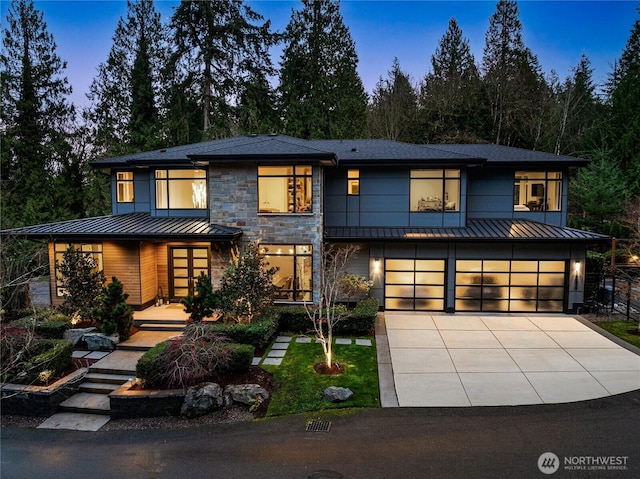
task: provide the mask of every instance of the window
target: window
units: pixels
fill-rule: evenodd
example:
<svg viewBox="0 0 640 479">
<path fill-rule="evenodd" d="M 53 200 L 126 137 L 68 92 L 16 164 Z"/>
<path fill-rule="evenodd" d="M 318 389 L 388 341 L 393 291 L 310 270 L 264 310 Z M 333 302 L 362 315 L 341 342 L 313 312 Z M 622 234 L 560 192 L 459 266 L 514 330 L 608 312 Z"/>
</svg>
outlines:
<svg viewBox="0 0 640 479">
<path fill-rule="evenodd" d="M 64 292 L 63 288 L 61 286 L 61 279 L 57 264 L 63 263 L 63 254 L 70 246 L 77 250 L 90 254 L 96 264 L 96 271 L 103 271 L 103 264 L 102 243 L 78 243 L 74 244 L 56 243 L 54 250 L 55 255 L 56 293 L 57 297 L 62 297 Z"/>
<path fill-rule="evenodd" d="M 347 171 L 348 185 L 348 195 L 359 195 L 360 191 L 359 186 L 359 170 L 355 169 L 351 169 Z"/>
<path fill-rule="evenodd" d="M 207 209 L 207 192 L 206 171 L 202 170 L 155 170 L 156 196 L 156 208 L 161 209 Z"/>
<path fill-rule="evenodd" d="M 514 192 L 514 211 L 561 211 L 562 182 L 562 172 L 546 172 L 518 171 L 515 173 Z"/>
<path fill-rule="evenodd" d="M 133 172 L 124 171 L 122 172 L 116 172 L 116 179 L 117 201 L 122 203 L 134 201 L 134 193 Z"/>
<path fill-rule="evenodd" d="M 312 166 L 292 166 L 258 167 L 258 209 L 260 213 L 303 213 L 312 211 Z"/>
<path fill-rule="evenodd" d="M 410 197 L 410 211 L 415 212 L 428 212 L 459 211 L 460 195 L 460 170 L 455 169 L 437 170 L 411 170 Z"/>
<path fill-rule="evenodd" d="M 313 275 L 312 270 L 312 245 L 286 245 L 262 244 L 260 250 L 264 255 L 266 261 L 270 267 L 277 267 L 278 271 L 273 278 L 273 283 L 277 288 L 275 296 L 275 301 L 312 301 L 312 279 Z"/>
</svg>

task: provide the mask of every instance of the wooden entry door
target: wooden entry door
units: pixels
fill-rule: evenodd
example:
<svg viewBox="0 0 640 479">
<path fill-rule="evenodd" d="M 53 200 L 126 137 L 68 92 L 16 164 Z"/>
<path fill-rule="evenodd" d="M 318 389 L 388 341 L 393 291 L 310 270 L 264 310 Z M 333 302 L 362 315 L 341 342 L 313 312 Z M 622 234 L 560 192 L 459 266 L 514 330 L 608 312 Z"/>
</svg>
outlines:
<svg viewBox="0 0 640 479">
<path fill-rule="evenodd" d="M 170 266 L 170 277 L 169 279 L 170 289 L 169 293 L 172 300 L 178 300 L 186 296 L 193 296 L 195 287 L 195 281 L 202 272 L 210 276 L 209 248 L 205 247 L 184 247 L 171 247 L 169 252 Z"/>
</svg>

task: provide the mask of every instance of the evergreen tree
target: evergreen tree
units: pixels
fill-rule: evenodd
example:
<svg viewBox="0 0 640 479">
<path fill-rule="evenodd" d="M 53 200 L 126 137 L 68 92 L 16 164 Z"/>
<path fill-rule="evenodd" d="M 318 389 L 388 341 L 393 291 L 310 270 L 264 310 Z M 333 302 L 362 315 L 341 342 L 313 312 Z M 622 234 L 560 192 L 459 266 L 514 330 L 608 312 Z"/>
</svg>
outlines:
<svg viewBox="0 0 640 479">
<path fill-rule="evenodd" d="M 285 132 L 294 136 L 317 139 L 361 137 L 365 133 L 367 98 L 361 81 L 356 70 L 358 60 L 354 43 L 340 13 L 338 0 L 303 0 L 302 10 L 294 11 L 285 32 L 285 45 L 280 73 L 280 99 Z"/>
<path fill-rule="evenodd" d="M 475 141 L 484 134 L 483 129 L 486 119 L 482 117 L 480 79 L 473 55 L 471 53 L 468 39 L 464 38 L 456 21 L 453 17 L 449 22 L 447 31 L 441 39 L 435 53 L 431 58 L 431 72 L 427 74 L 421 91 L 421 102 L 424 126 L 423 139 L 430 142 L 454 142 Z"/>
<path fill-rule="evenodd" d="M 632 192 L 636 195 L 640 194 L 640 57 L 640 17 L 634 23 L 631 33 L 610 83 L 611 94 L 609 99 L 608 132 L 611 138 L 614 157 L 620 161 L 623 171 L 633 180 L 630 186 Z M 640 6 L 637 11 L 640 13 Z"/>
<path fill-rule="evenodd" d="M 180 85 L 189 92 L 189 96 L 181 98 L 174 87 L 171 100 L 174 107 L 192 103 L 195 99 L 201 108 L 202 118 L 201 128 L 206 139 L 229 135 L 232 130 L 232 113 L 235 100 L 242 91 L 242 87 L 253 79 L 271 74 L 273 69 L 267 50 L 277 38 L 270 31 L 270 20 L 260 25 L 252 23 L 264 19 L 241 0 L 212 0 L 194 1 L 183 0 L 172 15 L 172 32 L 175 48 L 173 64 L 178 72 L 173 85 Z M 181 110 L 173 115 L 180 122 L 185 112 Z"/>
<path fill-rule="evenodd" d="M 541 122 L 544 116 L 544 97 L 547 93 L 546 86 L 537 59 L 524 44 L 522 38 L 522 26 L 519 19 L 519 13 L 516 0 L 499 0 L 495 13 L 491 16 L 489 28 L 486 34 L 483 58 L 483 83 L 486 90 L 492 128 L 490 138 L 493 143 L 534 148 L 541 132 Z"/>
<path fill-rule="evenodd" d="M 389 72 L 386 80 L 380 78 L 373 93 L 368 110 L 368 117 L 367 121 L 369 134 L 372 138 L 383 138 L 398 141 L 415 142 L 417 117 L 417 95 L 408 75 L 400 69 L 399 60 L 395 58 L 392 68 Z"/>
<path fill-rule="evenodd" d="M 243 85 L 239 103 L 236 112 L 239 133 L 244 134 L 250 134 L 271 133 L 280 131 L 278 113 L 276 107 L 276 102 L 275 93 L 264 75 L 258 74 Z"/>
<path fill-rule="evenodd" d="M 74 109 L 67 99 L 71 89 L 64 74 L 66 63 L 58 56 L 53 36 L 48 32 L 42 13 L 34 8 L 33 0 L 14 0 L 9 7 L 3 38 L 3 48 L 0 54 L 0 93 L 1 97 L 0 116 L 3 126 L 1 141 L 2 145 L 1 218 L 2 228 L 66 219 L 72 216 L 67 204 L 57 202 L 55 180 L 64 165 L 68 163 L 71 149 L 66 132 L 74 116 Z"/>
<path fill-rule="evenodd" d="M 152 0 L 127 0 L 127 17 L 120 17 L 113 39 L 113 44 L 106 62 L 99 65 L 98 74 L 92 83 L 88 97 L 92 102 L 92 119 L 94 130 L 94 143 L 98 148 L 97 153 L 102 156 L 111 156 L 147 150 L 160 146 L 158 108 L 162 86 L 161 70 L 165 64 L 166 38 L 165 30 L 161 23 L 160 15 L 155 9 Z"/>
</svg>

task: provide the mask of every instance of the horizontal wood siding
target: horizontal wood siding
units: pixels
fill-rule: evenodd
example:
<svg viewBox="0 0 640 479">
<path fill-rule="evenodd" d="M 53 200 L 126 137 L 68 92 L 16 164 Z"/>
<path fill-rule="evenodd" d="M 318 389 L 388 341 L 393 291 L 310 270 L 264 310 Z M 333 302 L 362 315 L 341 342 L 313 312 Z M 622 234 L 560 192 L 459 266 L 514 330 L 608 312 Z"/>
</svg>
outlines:
<svg viewBox="0 0 640 479">
<path fill-rule="evenodd" d="M 63 302 L 63 298 L 56 296 L 56 284 L 55 261 L 55 249 L 54 242 L 48 242 L 48 253 L 50 277 L 50 290 L 51 300 L 52 306 L 60 306 Z"/>
<path fill-rule="evenodd" d="M 141 243 L 140 248 L 140 267 L 141 289 L 141 294 L 142 304 L 146 304 L 155 301 L 158 289 L 158 277 L 156 263 L 156 245 L 152 243 Z"/>
<path fill-rule="evenodd" d="M 141 292 L 140 257 L 139 243 L 127 242 L 103 242 L 103 257 L 104 271 L 107 282 L 111 282 L 113 275 L 123 284 L 125 293 L 129 294 L 128 303 L 133 306 L 142 304 Z"/>
<path fill-rule="evenodd" d="M 168 298 L 169 294 L 169 282 L 168 259 L 168 248 L 166 243 L 156 244 L 156 268 L 157 280 L 156 295 L 161 288 L 163 296 Z"/>
</svg>

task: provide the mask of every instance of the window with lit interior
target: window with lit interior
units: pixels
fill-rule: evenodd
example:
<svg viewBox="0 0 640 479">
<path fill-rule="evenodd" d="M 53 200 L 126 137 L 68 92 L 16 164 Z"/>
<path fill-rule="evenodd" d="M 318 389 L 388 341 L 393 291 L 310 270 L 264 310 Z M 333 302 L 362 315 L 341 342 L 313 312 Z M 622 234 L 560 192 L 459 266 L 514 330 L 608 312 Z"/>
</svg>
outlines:
<svg viewBox="0 0 640 479">
<path fill-rule="evenodd" d="M 62 287 L 61 282 L 62 278 L 58 269 L 58 265 L 63 263 L 64 253 L 70 246 L 91 256 L 96 265 L 96 271 L 103 271 L 103 258 L 102 243 L 76 243 L 72 244 L 64 243 L 56 243 L 54 248 L 55 260 L 56 290 L 56 297 L 62 297 L 65 291 Z"/>
<path fill-rule="evenodd" d="M 207 190 L 206 171 L 194 169 L 192 170 L 156 170 L 155 175 L 156 197 L 156 208 L 161 209 L 207 209 Z"/>
<path fill-rule="evenodd" d="M 313 276 L 312 265 L 312 246 L 308 244 L 300 245 L 261 244 L 260 250 L 270 267 L 277 267 L 278 271 L 273 278 L 273 283 L 276 287 L 275 301 L 311 301 L 313 288 L 312 281 Z"/>
<path fill-rule="evenodd" d="M 134 201 L 134 191 L 133 172 L 128 171 L 116 172 L 116 178 L 117 202 L 122 203 L 129 203 Z"/>
<path fill-rule="evenodd" d="M 308 213 L 312 211 L 312 167 L 307 165 L 298 165 L 296 166 L 262 166 L 258 168 L 258 213 Z"/>
<path fill-rule="evenodd" d="M 347 171 L 348 185 L 348 195 L 360 195 L 359 176 L 359 169 L 351 169 Z"/>
<path fill-rule="evenodd" d="M 518 171 L 515 173 L 514 190 L 514 211 L 561 211 L 562 184 L 562 172 L 528 171 Z"/>
<path fill-rule="evenodd" d="M 459 211 L 460 205 L 460 169 L 433 169 L 431 170 L 412 170 L 410 184 L 410 211 L 415 212 L 452 212 Z"/>
</svg>

